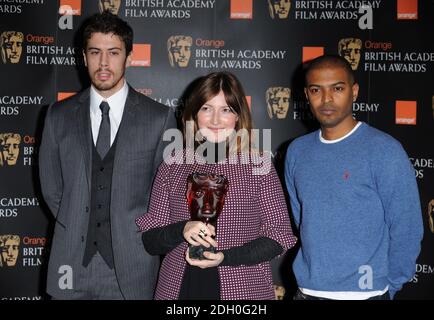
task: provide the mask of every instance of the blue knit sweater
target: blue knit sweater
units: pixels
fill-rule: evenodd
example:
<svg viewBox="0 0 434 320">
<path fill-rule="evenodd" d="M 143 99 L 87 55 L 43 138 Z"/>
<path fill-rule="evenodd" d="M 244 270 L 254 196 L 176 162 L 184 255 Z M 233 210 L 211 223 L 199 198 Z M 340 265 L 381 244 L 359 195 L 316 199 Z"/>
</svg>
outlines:
<svg viewBox="0 0 434 320">
<path fill-rule="evenodd" d="M 322 291 L 373 291 L 382 290 L 388 286 L 391 297 L 413 276 L 423 233 L 422 217 L 419 197 L 414 170 L 400 143 L 389 135 L 364 123 L 348 137 L 336 143 L 328 144 L 321 142 L 317 131 L 294 140 L 288 149 L 285 167 L 285 177 L 295 222 L 300 232 L 301 247 L 294 262 L 293 268 L 299 287 Z M 366 281 L 366 267 L 372 270 L 372 282 Z"/>
</svg>

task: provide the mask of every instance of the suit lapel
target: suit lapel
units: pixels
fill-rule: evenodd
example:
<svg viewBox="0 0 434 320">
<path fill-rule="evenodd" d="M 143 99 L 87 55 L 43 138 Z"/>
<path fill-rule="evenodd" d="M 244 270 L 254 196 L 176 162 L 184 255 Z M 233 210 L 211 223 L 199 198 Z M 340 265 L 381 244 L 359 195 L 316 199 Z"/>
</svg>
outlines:
<svg viewBox="0 0 434 320">
<path fill-rule="evenodd" d="M 125 106 L 120 126 L 117 133 L 117 139 L 115 156 L 114 163 L 114 172 L 122 163 L 125 159 L 122 158 L 127 156 L 125 155 L 131 150 L 132 138 L 137 136 L 134 132 L 136 129 L 137 123 L 137 119 L 136 115 L 137 109 L 138 99 L 137 95 L 132 87 L 129 87 L 129 92 L 125 104 Z"/>
<path fill-rule="evenodd" d="M 77 129 L 79 141 L 81 147 L 81 151 L 83 155 L 85 165 L 86 177 L 89 193 L 91 192 L 91 172 L 92 150 L 93 138 L 92 140 L 90 117 L 90 98 L 89 94 L 90 90 L 84 91 L 82 95 L 79 99 L 79 105 L 76 116 Z"/>
</svg>

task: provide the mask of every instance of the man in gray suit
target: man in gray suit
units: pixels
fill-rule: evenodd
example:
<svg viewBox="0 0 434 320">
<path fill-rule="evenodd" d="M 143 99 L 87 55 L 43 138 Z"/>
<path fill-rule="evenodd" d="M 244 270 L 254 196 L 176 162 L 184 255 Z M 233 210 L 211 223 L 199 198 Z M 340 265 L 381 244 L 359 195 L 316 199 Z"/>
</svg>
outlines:
<svg viewBox="0 0 434 320">
<path fill-rule="evenodd" d="M 47 291 L 54 299 L 152 299 L 159 265 L 159 257 L 146 254 L 141 241 L 141 233 L 137 232 L 135 219 L 147 211 L 148 199 L 154 174 L 162 159 L 164 144 L 161 137 L 167 128 L 175 127 L 174 113 L 170 109 L 137 92 L 126 83 L 125 70 L 130 64 L 133 39 L 133 31 L 129 25 L 111 13 L 105 12 L 90 17 L 83 34 L 83 51 L 84 59 L 92 84 L 90 88 L 68 99 L 54 104 L 48 110 L 40 150 L 40 179 L 44 197 L 56 220 L 48 269 Z"/>
</svg>

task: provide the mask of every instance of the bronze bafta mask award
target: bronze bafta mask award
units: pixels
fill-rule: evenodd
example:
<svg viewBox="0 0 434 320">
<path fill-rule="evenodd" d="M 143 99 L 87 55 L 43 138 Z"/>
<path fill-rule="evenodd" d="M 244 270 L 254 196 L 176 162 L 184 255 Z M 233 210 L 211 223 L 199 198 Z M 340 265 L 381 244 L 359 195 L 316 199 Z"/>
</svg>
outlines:
<svg viewBox="0 0 434 320">
<path fill-rule="evenodd" d="M 216 226 L 216 221 L 223 209 L 224 201 L 228 188 L 228 181 L 226 177 L 222 175 L 207 173 L 200 173 L 196 172 L 191 174 L 190 174 L 187 180 L 187 197 L 188 205 L 191 216 L 191 220 L 196 221 L 201 221 L 206 224 L 210 223 Z M 194 246 L 190 245 L 190 258 L 202 260 L 206 259 L 203 255 L 203 251 L 208 251 L 215 252 L 215 248 L 211 246 L 207 248 L 203 246 Z"/>
</svg>

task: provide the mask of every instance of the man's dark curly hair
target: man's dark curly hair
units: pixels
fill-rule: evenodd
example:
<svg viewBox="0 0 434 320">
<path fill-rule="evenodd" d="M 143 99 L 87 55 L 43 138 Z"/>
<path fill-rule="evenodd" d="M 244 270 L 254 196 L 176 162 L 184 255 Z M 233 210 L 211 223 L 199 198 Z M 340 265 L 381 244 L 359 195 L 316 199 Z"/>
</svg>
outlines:
<svg viewBox="0 0 434 320">
<path fill-rule="evenodd" d="M 85 23 L 83 34 L 83 49 L 86 50 L 88 41 L 91 37 L 93 33 L 113 34 L 119 36 L 125 45 L 127 57 L 132 50 L 133 44 L 133 30 L 129 24 L 121 19 L 116 15 L 113 14 L 108 11 L 105 11 L 102 13 L 95 14 L 88 19 Z"/>
</svg>

